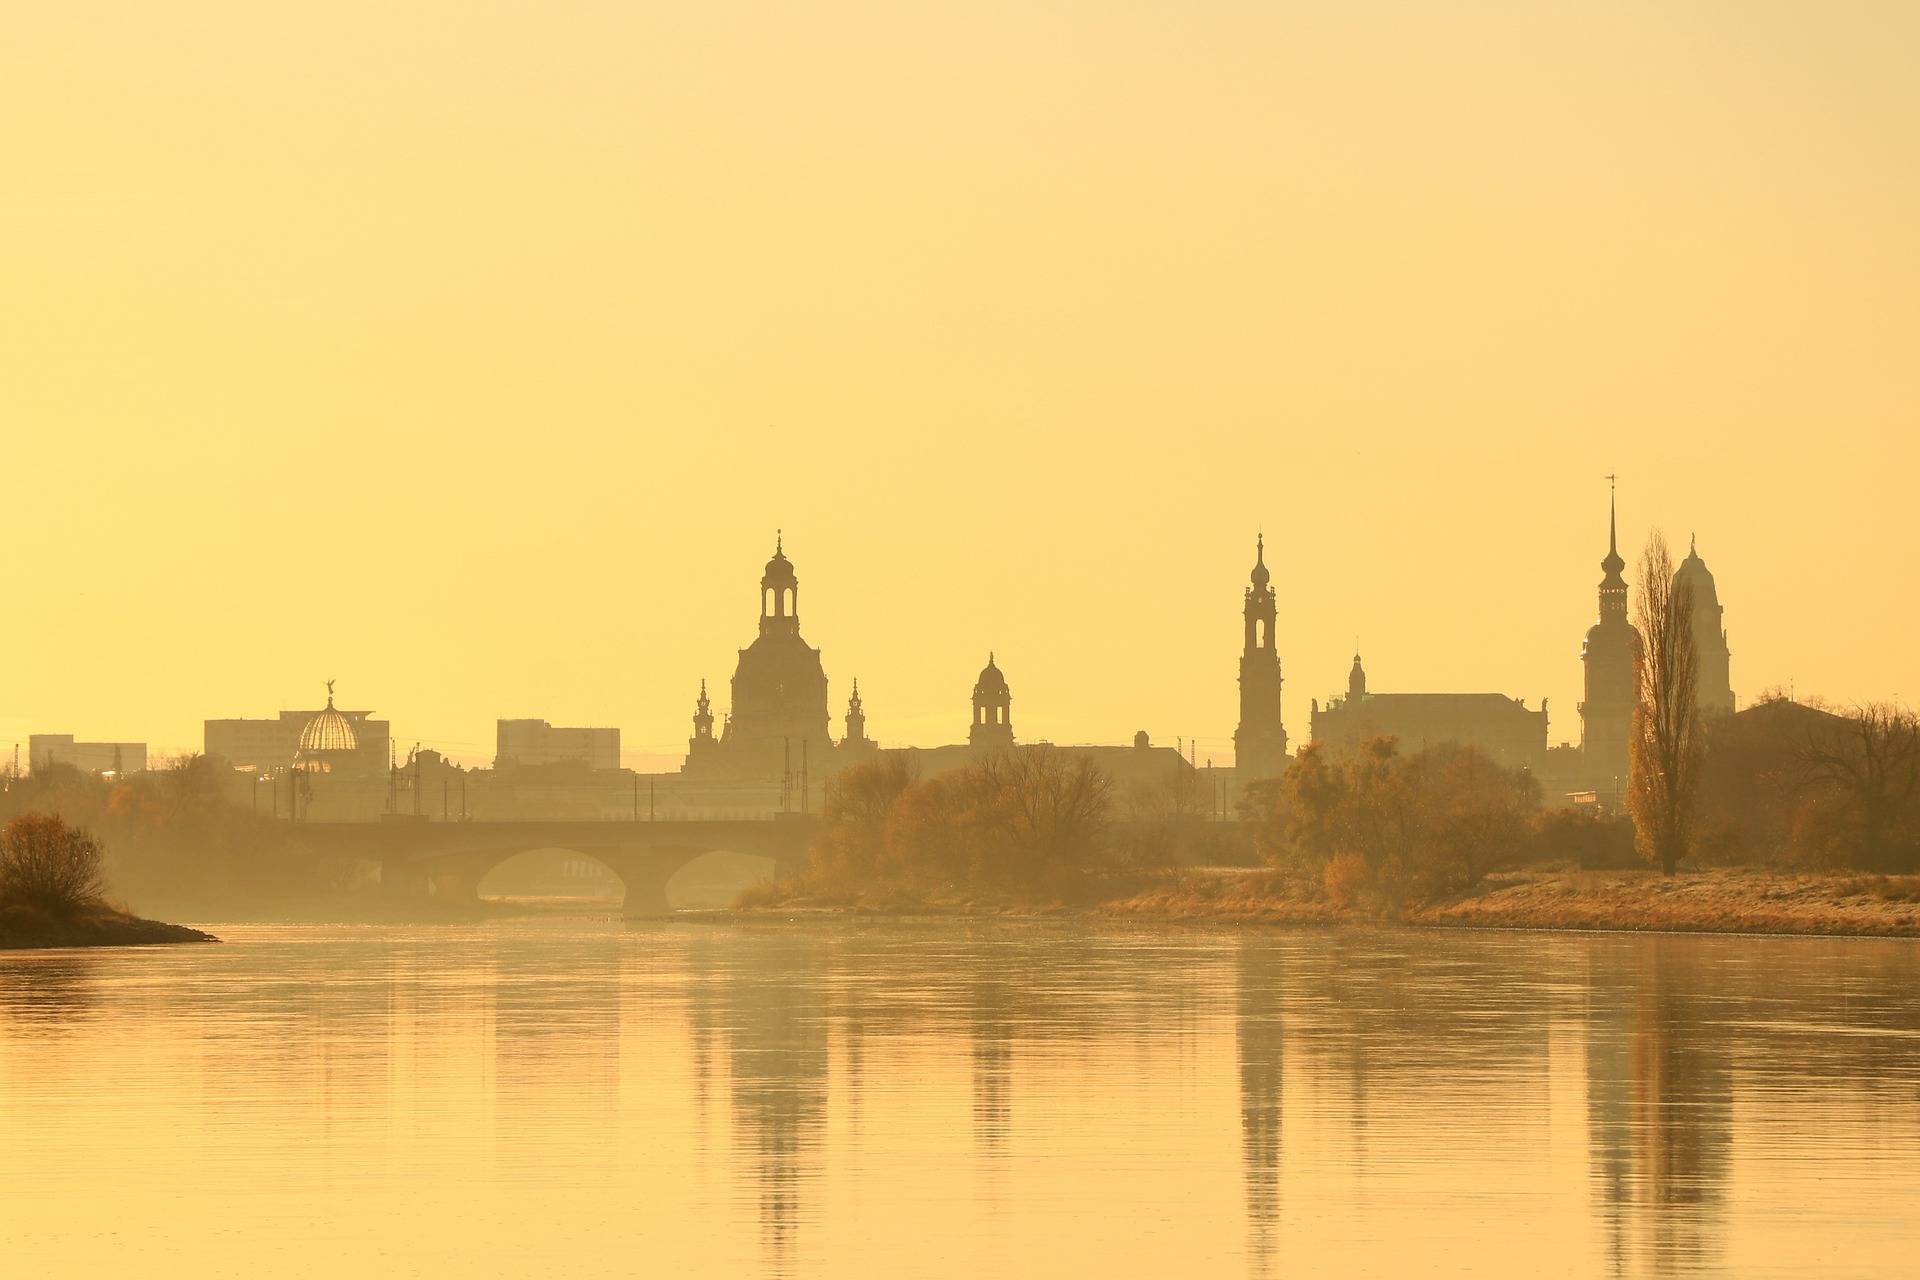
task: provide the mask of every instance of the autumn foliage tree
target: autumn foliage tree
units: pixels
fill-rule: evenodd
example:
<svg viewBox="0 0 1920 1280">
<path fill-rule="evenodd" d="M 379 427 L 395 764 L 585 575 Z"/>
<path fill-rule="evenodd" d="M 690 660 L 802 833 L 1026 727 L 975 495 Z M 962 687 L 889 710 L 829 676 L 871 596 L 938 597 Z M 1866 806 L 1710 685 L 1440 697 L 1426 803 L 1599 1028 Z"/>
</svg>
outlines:
<svg viewBox="0 0 1920 1280">
<path fill-rule="evenodd" d="M 1630 740 L 1628 804 L 1641 854 L 1670 876 L 1690 849 L 1702 753 L 1701 723 L 1697 701 L 1697 660 L 1692 623 L 1692 587 L 1676 583 L 1671 555 L 1662 534 L 1653 533 L 1642 556 L 1635 606 L 1639 648 L 1635 665 L 1638 694 Z"/>
<path fill-rule="evenodd" d="M 1301 749 L 1282 778 L 1257 836 L 1261 850 L 1276 868 L 1307 881 L 1319 881 L 1333 900 L 1349 906 L 1368 894 L 1383 904 L 1470 890 L 1492 871 L 1514 864 L 1530 851 L 1532 818 L 1539 806 L 1539 784 L 1528 774 L 1504 769 L 1479 748 L 1446 743 L 1404 756 L 1393 738 L 1377 738 L 1348 751 L 1330 752 L 1321 743 Z"/>
<path fill-rule="evenodd" d="M 914 780 L 902 761 L 885 759 L 857 766 L 834 779 L 813 851 L 814 872 L 829 882 L 853 889 L 870 885 L 958 886 L 1026 891 L 1057 888 L 1103 863 L 1113 779 L 1087 757 L 1047 747 L 1029 747 L 992 756 L 981 763 L 924 780 Z"/>
<path fill-rule="evenodd" d="M 870 761 L 833 776 L 827 782 L 820 829 L 812 851 L 813 865 L 821 874 L 834 879 L 871 879 L 883 861 L 887 823 L 899 798 L 912 786 L 914 779 L 906 760 L 896 756 Z"/>
</svg>

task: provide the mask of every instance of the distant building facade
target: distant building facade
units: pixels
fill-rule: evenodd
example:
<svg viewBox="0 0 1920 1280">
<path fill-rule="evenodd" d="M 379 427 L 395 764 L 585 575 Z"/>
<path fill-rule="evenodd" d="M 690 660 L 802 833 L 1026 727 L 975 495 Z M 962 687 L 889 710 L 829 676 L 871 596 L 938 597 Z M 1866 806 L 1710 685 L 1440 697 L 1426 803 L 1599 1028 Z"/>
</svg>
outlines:
<svg viewBox="0 0 1920 1280">
<path fill-rule="evenodd" d="M 556 727 L 541 719 L 502 719 L 497 721 L 495 768 L 532 767 L 576 762 L 593 770 L 614 770 L 620 768 L 620 732 L 618 728 Z"/>
<path fill-rule="evenodd" d="M 89 774 L 122 774 L 146 771 L 147 765 L 147 748 L 144 742 L 78 742 L 71 734 L 34 734 L 29 736 L 29 767 L 36 772 L 56 766 L 69 766 Z"/>
<path fill-rule="evenodd" d="M 1275 639 L 1277 608 L 1269 572 L 1264 563 L 1264 535 L 1256 539 L 1256 561 L 1243 602 L 1244 641 L 1239 670 L 1240 713 L 1235 735 L 1235 772 L 1241 783 L 1278 777 L 1287 765 L 1287 737 L 1282 718 L 1282 670 Z"/>
<path fill-rule="evenodd" d="M 1696 701 L 1701 712 L 1708 715 L 1731 715 L 1735 710 L 1735 699 L 1730 680 L 1730 649 L 1724 623 L 1724 610 L 1718 598 L 1716 580 L 1698 554 L 1696 541 L 1676 573 L 1673 586 L 1676 593 L 1686 588 L 1692 595 L 1691 624 L 1696 655 Z"/>
<path fill-rule="evenodd" d="M 1599 619 L 1588 631 L 1582 653 L 1585 695 L 1579 707 L 1582 720 L 1581 753 L 1589 787 L 1602 802 L 1617 802 L 1625 795 L 1628 772 L 1629 743 L 1637 695 L 1635 666 L 1640 637 L 1628 619 L 1627 584 L 1621 573 L 1626 566 L 1617 549 L 1617 511 L 1610 498 L 1609 551 L 1601 563 L 1604 575 L 1598 590 Z"/>
<path fill-rule="evenodd" d="M 1346 695 L 1329 700 L 1325 708 L 1314 702 L 1311 723 L 1313 740 L 1333 749 L 1352 747 L 1378 737 L 1393 737 L 1407 753 L 1449 743 L 1480 748 L 1503 767 L 1539 773 L 1547 763 L 1548 715 L 1544 700 L 1539 710 L 1528 710 L 1522 700 L 1495 693 L 1370 693 L 1360 654 L 1355 654 Z"/>
<path fill-rule="evenodd" d="M 243 771 L 265 774 L 294 766 L 302 755 L 304 744 L 310 763 L 321 760 L 314 752 L 324 751 L 328 772 L 383 773 L 390 763 L 390 727 L 387 721 L 373 719 L 370 711 L 336 710 L 329 681 L 327 706 L 320 710 L 302 711 L 284 710 L 274 719 L 208 719 L 204 726 L 204 753 Z M 306 731 L 317 722 L 322 722 L 312 735 Z"/>
</svg>

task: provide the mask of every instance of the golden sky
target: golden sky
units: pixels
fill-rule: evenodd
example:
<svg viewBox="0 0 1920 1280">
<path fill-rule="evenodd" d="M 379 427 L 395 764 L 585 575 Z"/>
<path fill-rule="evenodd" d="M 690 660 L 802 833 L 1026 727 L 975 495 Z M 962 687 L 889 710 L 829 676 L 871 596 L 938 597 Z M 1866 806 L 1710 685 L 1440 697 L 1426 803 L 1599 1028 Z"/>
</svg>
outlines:
<svg viewBox="0 0 1920 1280">
<path fill-rule="evenodd" d="M 496 716 L 621 726 L 630 761 L 682 748 L 699 678 L 721 691 L 754 627 L 758 572 L 782 526 L 838 709 L 855 674 L 884 743 L 956 741 L 986 651 L 999 652 L 1022 738 L 1198 740 L 1223 763 L 1235 721 L 1239 597 L 1261 525 L 1280 592 L 1289 731 L 1304 739 L 1309 699 L 1339 690 L 1357 637 L 1377 690 L 1494 690 L 1552 702 L 1552 740 L 1577 739 L 1581 635 L 1593 616 L 1609 471 L 1620 472 L 1623 536 L 1697 533 L 1726 605 L 1738 694 L 1785 682 L 1840 699 L 1919 695 L 1910 525 L 1920 361 L 1920 7 L 1905 0 L 1532 3 L 697 3 L 66 3 L 14 9 L 0 57 L 0 491 L 0 740 L 48 730 L 198 749 L 201 719 L 315 705 L 336 676 L 343 704 L 389 715 L 397 739 L 488 759 Z"/>
</svg>

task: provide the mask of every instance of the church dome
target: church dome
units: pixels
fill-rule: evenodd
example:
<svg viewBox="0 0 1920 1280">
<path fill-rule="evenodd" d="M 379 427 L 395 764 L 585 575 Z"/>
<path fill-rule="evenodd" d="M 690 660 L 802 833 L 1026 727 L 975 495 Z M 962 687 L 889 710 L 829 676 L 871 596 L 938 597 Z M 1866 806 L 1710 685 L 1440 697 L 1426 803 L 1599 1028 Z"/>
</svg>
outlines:
<svg viewBox="0 0 1920 1280">
<path fill-rule="evenodd" d="M 1270 583 L 1270 573 L 1264 563 L 1264 539 L 1263 534 L 1257 537 L 1256 546 L 1256 563 L 1251 574 L 1252 585 L 1257 589 L 1265 589 Z"/>
<path fill-rule="evenodd" d="M 1692 545 L 1678 570 L 1674 570 L 1674 592 L 1683 589 L 1693 589 L 1693 609 L 1714 611 L 1720 603 L 1720 591 L 1713 580 L 1713 572 L 1699 556 L 1697 545 Z"/>
<path fill-rule="evenodd" d="M 329 694 L 326 707 L 308 721 L 301 731 L 298 742 L 298 755 L 303 758 L 321 753 L 350 752 L 358 749 L 357 734 L 351 722 L 334 707 L 331 685 L 329 681 Z"/>
<path fill-rule="evenodd" d="M 1689 555 L 1682 562 L 1675 574 L 1674 585 L 1676 589 L 1685 586 L 1692 587 L 1696 603 L 1706 599 L 1717 597 L 1716 583 L 1711 572 L 1697 553 L 1697 544 L 1690 545 Z"/>
<path fill-rule="evenodd" d="M 979 674 L 975 689 L 976 696 L 1007 692 L 1008 686 L 1005 677 L 997 666 L 992 654 L 990 653 L 989 661 Z"/>
</svg>

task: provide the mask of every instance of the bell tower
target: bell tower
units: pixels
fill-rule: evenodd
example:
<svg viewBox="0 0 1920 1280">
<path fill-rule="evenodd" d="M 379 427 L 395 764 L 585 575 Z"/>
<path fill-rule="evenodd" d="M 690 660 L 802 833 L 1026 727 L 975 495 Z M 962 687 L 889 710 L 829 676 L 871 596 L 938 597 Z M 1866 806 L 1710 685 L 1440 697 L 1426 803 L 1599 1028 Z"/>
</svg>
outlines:
<svg viewBox="0 0 1920 1280">
<path fill-rule="evenodd" d="M 1287 765 L 1287 738 L 1282 719 L 1282 671 L 1275 640 L 1277 607 L 1264 557 L 1264 535 L 1256 538 L 1256 561 L 1243 602 L 1244 642 L 1240 665 L 1240 718 L 1235 734 L 1236 767 L 1242 781 L 1277 778 Z"/>
</svg>

